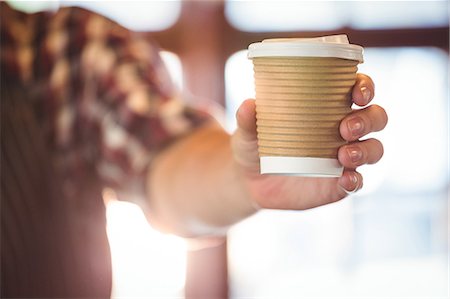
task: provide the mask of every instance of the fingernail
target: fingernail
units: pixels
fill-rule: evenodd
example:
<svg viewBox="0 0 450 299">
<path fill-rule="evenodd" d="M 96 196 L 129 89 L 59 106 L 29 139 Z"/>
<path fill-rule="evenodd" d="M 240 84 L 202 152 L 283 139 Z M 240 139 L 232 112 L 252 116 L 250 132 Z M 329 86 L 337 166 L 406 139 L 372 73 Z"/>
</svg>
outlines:
<svg viewBox="0 0 450 299">
<path fill-rule="evenodd" d="M 361 160 L 363 155 L 362 151 L 359 148 L 355 147 L 348 147 L 347 150 L 347 152 L 352 162 L 355 163 Z"/>
<path fill-rule="evenodd" d="M 357 173 L 353 173 L 349 175 L 350 182 L 354 185 L 354 188 L 352 190 L 348 190 L 342 186 L 341 187 L 344 192 L 349 195 L 350 195 L 356 192 L 359 188 L 358 178 L 356 174 Z"/>
<path fill-rule="evenodd" d="M 366 88 L 368 87 L 363 86 L 362 88 L 361 86 L 361 90 L 360 88 L 362 94 L 365 101 L 367 102 L 369 101 L 371 97 L 371 93 L 370 89 Z"/>
<path fill-rule="evenodd" d="M 350 119 L 347 123 L 348 128 L 352 135 L 353 136 L 359 136 L 363 134 L 364 132 L 364 124 L 361 118 L 357 117 Z"/>
<path fill-rule="evenodd" d="M 353 172 L 350 176 L 351 182 L 357 186 L 355 186 L 357 189 L 358 178 L 356 174 L 354 173 Z"/>
</svg>

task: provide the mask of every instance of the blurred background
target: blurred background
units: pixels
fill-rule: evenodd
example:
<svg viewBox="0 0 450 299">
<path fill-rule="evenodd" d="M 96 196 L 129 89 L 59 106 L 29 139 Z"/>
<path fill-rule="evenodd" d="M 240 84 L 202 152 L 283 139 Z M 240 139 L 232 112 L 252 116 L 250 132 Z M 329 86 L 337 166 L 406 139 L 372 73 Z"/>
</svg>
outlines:
<svg viewBox="0 0 450 299">
<path fill-rule="evenodd" d="M 376 84 L 376 96 L 374 102 L 384 107 L 390 117 L 387 129 L 373 136 L 382 140 L 385 147 L 385 156 L 379 164 L 360 168 L 365 178 L 364 189 L 342 202 L 307 211 L 264 211 L 232 228 L 226 240 L 211 248 L 198 248 L 185 240 L 157 232 L 148 225 L 140 208 L 129 203 L 112 201 L 108 204 L 108 233 L 112 249 L 114 280 L 113 298 L 197 298 L 204 294 L 208 298 L 448 298 L 449 292 L 449 119 L 449 3 L 445 1 L 274 1 L 161 1 L 93 1 L 35 2 L 9 1 L 12 5 L 30 12 L 46 9 L 57 9 L 59 5 L 77 5 L 96 11 L 133 30 L 145 32 L 163 48 L 162 54 L 177 85 L 187 101 L 200 105 L 220 105 L 225 112 L 224 125 L 231 132 L 235 129 L 234 113 L 244 99 L 254 97 L 252 64 L 246 57 L 246 49 L 249 43 L 272 37 L 306 37 L 346 33 L 351 42 L 365 47 L 365 61 L 359 69 L 373 78 Z"/>
</svg>

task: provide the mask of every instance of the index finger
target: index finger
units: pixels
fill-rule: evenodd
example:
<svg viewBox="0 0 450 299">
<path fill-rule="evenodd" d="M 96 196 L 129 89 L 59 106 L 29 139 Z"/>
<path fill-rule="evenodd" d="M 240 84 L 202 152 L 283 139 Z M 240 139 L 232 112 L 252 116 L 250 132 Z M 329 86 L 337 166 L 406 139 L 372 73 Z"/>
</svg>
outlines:
<svg viewBox="0 0 450 299">
<path fill-rule="evenodd" d="M 375 88 L 374 83 L 370 77 L 364 74 L 363 74 L 358 73 L 356 78 L 356 82 L 353 88 L 352 95 L 353 102 L 359 106 L 364 106 L 368 104 L 373 98 L 375 93 Z"/>
</svg>

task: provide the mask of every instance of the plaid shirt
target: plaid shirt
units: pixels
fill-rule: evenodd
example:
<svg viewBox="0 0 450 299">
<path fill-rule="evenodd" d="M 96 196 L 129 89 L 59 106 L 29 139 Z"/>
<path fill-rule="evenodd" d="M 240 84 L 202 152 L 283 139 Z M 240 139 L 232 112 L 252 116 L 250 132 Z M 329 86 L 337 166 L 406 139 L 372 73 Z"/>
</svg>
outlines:
<svg viewBox="0 0 450 299">
<path fill-rule="evenodd" d="M 173 87 L 156 47 L 142 35 L 131 32 L 103 17 L 83 9 L 64 7 L 53 13 L 47 12 L 28 14 L 16 11 L 1 1 L 0 6 L 1 38 L 0 61 L 1 65 L 2 117 L 2 243 L 2 297 L 108 297 L 111 286 L 110 261 L 105 229 L 105 214 L 101 193 L 104 187 L 111 187 L 119 193 L 119 198 L 127 200 L 143 199 L 145 177 L 153 158 L 169 144 L 210 119 L 207 114 L 183 105 Z"/>
<path fill-rule="evenodd" d="M 67 179 L 64 183 L 68 193 L 76 189 L 76 176 L 86 164 L 93 165 L 98 176 L 105 185 L 120 189 L 132 189 L 140 184 L 152 159 L 159 151 L 176 138 L 188 132 L 209 118 L 205 113 L 185 107 L 178 97 L 155 46 L 143 36 L 132 32 L 101 16 L 79 8 L 62 8 L 56 13 L 40 13 L 28 15 L 10 9 L 5 5 L 1 7 L 1 59 L 6 68 L 2 75 L 13 77 L 34 92 L 33 97 L 39 100 L 34 106 L 45 129 L 46 141 L 56 160 L 56 164 Z"/>
</svg>

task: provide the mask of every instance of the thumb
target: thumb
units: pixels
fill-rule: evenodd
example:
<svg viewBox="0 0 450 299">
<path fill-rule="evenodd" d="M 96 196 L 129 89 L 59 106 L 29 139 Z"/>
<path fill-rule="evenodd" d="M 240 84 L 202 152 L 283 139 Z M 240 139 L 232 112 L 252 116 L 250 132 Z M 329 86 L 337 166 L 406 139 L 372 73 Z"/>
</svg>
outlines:
<svg viewBox="0 0 450 299">
<path fill-rule="evenodd" d="M 238 110 L 236 114 L 238 129 L 244 138 L 248 140 L 254 140 L 257 138 L 256 125 L 256 107 L 254 99 L 246 99 L 241 105 Z"/>
<path fill-rule="evenodd" d="M 259 161 L 257 141 L 256 121 L 255 100 L 249 99 L 243 102 L 239 108 L 236 114 L 237 123 L 238 127 L 232 137 L 231 142 L 234 157 L 239 165 L 252 172 L 259 172 Z"/>
</svg>

